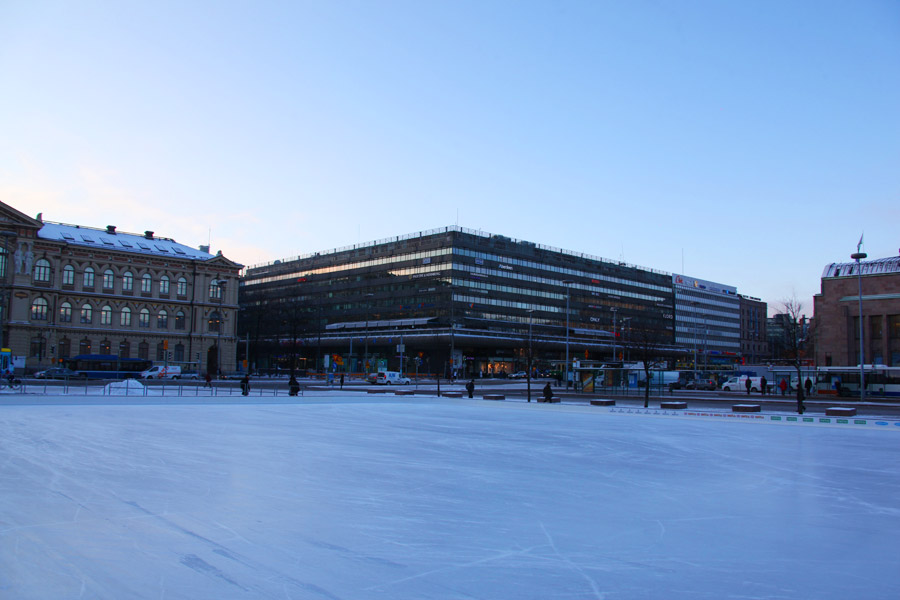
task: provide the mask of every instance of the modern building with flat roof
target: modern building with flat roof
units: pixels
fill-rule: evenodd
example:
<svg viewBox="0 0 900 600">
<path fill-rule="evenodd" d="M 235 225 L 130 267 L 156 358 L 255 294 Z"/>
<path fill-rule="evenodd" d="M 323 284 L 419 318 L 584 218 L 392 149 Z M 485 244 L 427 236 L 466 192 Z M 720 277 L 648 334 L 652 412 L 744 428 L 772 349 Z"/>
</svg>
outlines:
<svg viewBox="0 0 900 600">
<path fill-rule="evenodd" d="M 566 358 L 598 364 L 622 359 L 626 345 L 641 332 L 653 331 L 662 345 L 674 346 L 674 295 L 671 275 L 657 270 L 454 226 L 301 256 L 247 268 L 241 281 L 239 335 L 249 342 L 251 363 L 258 369 L 289 368 L 293 358 L 299 360 L 298 367 L 357 372 L 381 369 L 430 372 L 445 376 L 471 377 L 514 372 L 527 368 L 529 347 L 538 369 L 560 368 Z"/>
<path fill-rule="evenodd" d="M 683 275 L 676 274 L 671 277 L 675 296 L 675 341 L 680 346 L 690 349 L 692 357 L 696 355 L 693 367 L 683 361 L 680 366 L 705 370 L 732 368 L 741 355 L 741 333 L 740 300 L 735 287 Z"/>
</svg>

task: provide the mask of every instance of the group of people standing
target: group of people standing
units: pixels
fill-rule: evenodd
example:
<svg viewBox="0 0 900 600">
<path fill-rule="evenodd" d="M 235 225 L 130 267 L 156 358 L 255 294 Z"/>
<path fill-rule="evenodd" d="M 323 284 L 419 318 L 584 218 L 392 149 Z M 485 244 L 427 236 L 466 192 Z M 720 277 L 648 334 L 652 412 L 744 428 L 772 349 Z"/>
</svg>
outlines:
<svg viewBox="0 0 900 600">
<path fill-rule="evenodd" d="M 798 385 L 796 389 L 797 405 L 797 410 L 799 414 L 803 414 L 806 409 L 804 402 L 805 398 L 811 395 L 813 385 L 811 378 L 807 377 L 804 382 L 803 386 Z M 787 391 L 790 387 L 785 376 L 781 380 L 777 385 L 781 392 L 781 396 L 785 396 Z M 768 380 L 763 376 L 760 380 L 760 394 L 765 395 L 768 391 Z M 750 394 L 753 386 L 751 378 L 747 377 L 745 381 L 746 390 L 748 395 Z"/>
</svg>

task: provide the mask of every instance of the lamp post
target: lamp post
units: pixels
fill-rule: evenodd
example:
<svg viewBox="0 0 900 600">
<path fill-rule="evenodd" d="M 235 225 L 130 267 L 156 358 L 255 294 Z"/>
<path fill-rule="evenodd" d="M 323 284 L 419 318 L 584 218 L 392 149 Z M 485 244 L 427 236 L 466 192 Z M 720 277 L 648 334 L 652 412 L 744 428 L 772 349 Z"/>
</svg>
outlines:
<svg viewBox="0 0 900 600">
<path fill-rule="evenodd" d="M 612 362 L 616 362 L 616 352 L 615 354 L 616 346 L 616 321 L 617 307 L 611 307 L 610 310 L 613 316 L 613 322 L 612 331 L 613 335 L 612 346 Z"/>
<path fill-rule="evenodd" d="M 454 379 L 454 359 L 455 349 L 454 326 L 454 309 L 453 286 L 451 281 L 450 290 L 450 340 L 451 344 L 450 361 L 450 371 L 449 376 L 451 383 Z"/>
<path fill-rule="evenodd" d="M 214 279 L 211 283 L 217 286 L 218 290 L 219 302 L 220 308 L 218 318 L 218 336 L 216 358 L 216 363 L 217 378 L 221 378 L 221 362 L 222 346 L 221 342 L 222 338 L 223 321 L 224 314 L 223 309 L 223 305 L 226 282 L 226 280 L 218 279 Z"/>
<path fill-rule="evenodd" d="M 860 260 L 866 258 L 867 254 L 859 251 L 862 241 L 861 237 L 856 253 L 852 254 L 851 258 L 855 260 L 857 264 L 858 288 L 859 326 L 859 349 L 860 371 L 860 400 L 865 402 L 865 384 L 864 365 L 865 361 L 864 352 L 864 333 L 862 303 L 861 270 Z"/>
<path fill-rule="evenodd" d="M 368 336 L 369 314 L 371 306 L 371 298 L 375 295 L 370 292 L 365 294 L 366 302 L 366 311 L 365 334 L 365 340 L 364 363 L 363 367 L 364 375 L 364 381 L 368 382 Z"/>
<path fill-rule="evenodd" d="M 0 231 L 0 235 L 3 239 L 3 282 L 2 299 L 0 299 L 0 329 L 0 343 L 4 347 L 8 347 L 9 342 L 7 329 L 9 304 L 9 266 L 10 268 L 8 242 L 17 235 L 11 231 Z"/>
<path fill-rule="evenodd" d="M 565 389 L 568 390 L 569 384 L 569 313 L 570 291 L 570 286 L 575 282 L 571 280 L 565 280 L 561 282 L 566 286 L 566 325 L 565 348 L 566 353 L 565 366 Z"/>
<path fill-rule="evenodd" d="M 527 380 L 527 401 L 531 403 L 531 386 L 532 364 L 532 358 L 533 354 L 532 345 L 532 331 L 533 315 L 534 309 L 528 309 L 527 311 L 529 315 L 529 330 L 528 353 Z"/>
</svg>

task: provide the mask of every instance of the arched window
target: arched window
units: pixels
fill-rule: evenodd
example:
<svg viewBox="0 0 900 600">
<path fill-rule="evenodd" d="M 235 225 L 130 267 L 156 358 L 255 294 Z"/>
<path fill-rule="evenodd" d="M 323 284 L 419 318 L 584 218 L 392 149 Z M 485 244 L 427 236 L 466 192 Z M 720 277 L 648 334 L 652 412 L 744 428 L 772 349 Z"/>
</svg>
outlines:
<svg viewBox="0 0 900 600">
<path fill-rule="evenodd" d="M 152 293 L 152 278 L 150 274 L 143 274 L 141 281 L 141 293 Z"/>
<path fill-rule="evenodd" d="M 149 328 L 150 324 L 150 311 L 146 308 L 142 308 L 139 313 L 139 327 L 144 328 Z"/>
<path fill-rule="evenodd" d="M 123 340 L 119 345 L 119 352 L 118 356 L 121 358 L 130 358 L 130 345 L 127 340 Z"/>
<path fill-rule="evenodd" d="M 182 297 L 187 296 L 187 281 L 184 277 L 180 277 L 177 281 L 177 285 L 176 290 L 177 295 Z"/>
<path fill-rule="evenodd" d="M 45 259 L 40 259 L 35 262 L 34 271 L 34 281 L 41 282 L 50 282 L 50 262 Z"/>
<path fill-rule="evenodd" d="M 75 271 L 74 267 L 71 265 L 67 265 L 63 267 L 62 285 L 74 285 Z"/>
<path fill-rule="evenodd" d="M 111 325 L 112 321 L 112 308 L 108 305 L 101 307 L 100 320 L 101 325 Z"/>
<path fill-rule="evenodd" d="M 183 330 L 186 328 L 186 324 L 185 313 L 179 310 L 176 314 L 175 319 L 175 330 Z"/>
<path fill-rule="evenodd" d="M 131 327 L 131 309 L 128 307 L 123 307 L 120 314 L 120 325 L 123 327 Z"/>
<path fill-rule="evenodd" d="M 209 315 L 208 324 L 208 330 L 211 332 L 219 332 L 221 325 L 221 316 L 218 311 L 214 311 Z"/>
<path fill-rule="evenodd" d="M 168 276 L 164 275 L 160 277 L 159 288 L 160 295 L 168 295 L 169 293 L 170 280 L 169 280 Z"/>
<path fill-rule="evenodd" d="M 157 329 L 168 329 L 168 315 L 167 310 L 163 309 L 158 312 L 157 318 Z"/>
<path fill-rule="evenodd" d="M 114 273 L 111 269 L 105 269 L 103 276 L 103 286 L 104 290 L 112 290 L 114 287 L 114 282 L 115 278 Z"/>
<path fill-rule="evenodd" d="M 92 306 L 86 302 L 81 308 L 80 322 L 84 324 L 92 324 Z"/>
<path fill-rule="evenodd" d="M 129 292 L 133 290 L 134 284 L 134 276 L 130 271 L 126 271 L 123 275 L 123 282 L 122 287 L 123 291 L 127 291 Z"/>
<path fill-rule="evenodd" d="M 61 338 L 58 343 L 58 356 L 62 359 L 69 358 L 71 354 L 70 347 L 71 349 L 71 341 L 67 338 Z"/>
<path fill-rule="evenodd" d="M 48 306 L 48 302 L 45 298 L 39 297 L 33 301 L 31 309 L 31 320 L 36 321 L 43 321 L 47 320 Z"/>
<path fill-rule="evenodd" d="M 173 360 L 176 362 L 182 362 L 185 360 L 184 355 L 185 353 L 183 344 L 180 343 L 175 345 L 174 350 L 174 355 Z"/>
<path fill-rule="evenodd" d="M 93 288 L 94 286 L 95 273 L 93 267 L 85 267 L 83 275 L 83 288 Z"/>
<path fill-rule="evenodd" d="M 149 345 L 146 341 L 142 341 L 139 345 L 138 350 L 138 358 L 146 360 L 149 359 Z"/>
<path fill-rule="evenodd" d="M 109 355 L 111 354 L 111 343 L 109 339 L 105 339 L 100 342 L 100 354 Z"/>
<path fill-rule="evenodd" d="M 79 346 L 79 354 L 91 354 L 92 347 L 91 340 L 85 338 L 80 341 Z"/>
<path fill-rule="evenodd" d="M 59 317 L 59 321 L 62 323 L 70 323 L 72 320 L 72 306 L 70 302 L 66 301 L 60 304 Z"/>
</svg>

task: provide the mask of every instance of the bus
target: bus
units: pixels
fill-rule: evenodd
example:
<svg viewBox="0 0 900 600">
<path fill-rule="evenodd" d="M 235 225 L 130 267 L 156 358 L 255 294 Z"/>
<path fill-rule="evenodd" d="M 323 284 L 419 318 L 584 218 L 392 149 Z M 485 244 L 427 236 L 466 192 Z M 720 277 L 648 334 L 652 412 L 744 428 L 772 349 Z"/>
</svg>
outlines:
<svg viewBox="0 0 900 600">
<path fill-rule="evenodd" d="M 830 394 L 844 396 L 860 396 L 860 367 L 818 367 L 817 374 L 816 393 L 821 394 Z M 866 395 L 883 397 L 887 396 L 894 397 L 900 396 L 900 367 L 889 367 L 882 365 L 864 365 L 864 371 Z"/>
<path fill-rule="evenodd" d="M 152 367 L 152 361 L 146 359 L 132 358 L 125 358 L 111 355 L 87 354 L 73 357 L 64 361 L 65 366 L 82 376 L 97 379 L 118 379 L 139 378 L 140 373 Z"/>
</svg>

